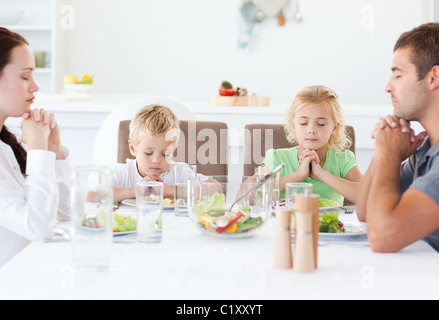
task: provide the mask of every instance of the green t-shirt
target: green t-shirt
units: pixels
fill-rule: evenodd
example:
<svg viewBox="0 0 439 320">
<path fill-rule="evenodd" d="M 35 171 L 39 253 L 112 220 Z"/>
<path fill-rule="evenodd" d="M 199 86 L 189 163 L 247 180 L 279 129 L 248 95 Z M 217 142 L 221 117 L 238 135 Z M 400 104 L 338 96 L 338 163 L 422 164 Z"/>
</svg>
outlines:
<svg viewBox="0 0 439 320">
<path fill-rule="evenodd" d="M 298 155 L 298 146 L 292 148 L 280 149 L 275 150 L 271 149 L 267 151 L 263 163 L 272 169 L 281 164 L 281 163 L 285 163 L 285 168 L 281 171 L 281 176 L 286 176 L 298 170 L 299 166 Z M 333 149 L 328 148 L 325 162 L 323 169 L 335 176 L 344 178 L 350 170 L 358 165 L 356 161 L 355 156 L 351 151 L 337 152 Z M 313 183 L 313 193 L 319 194 L 321 198 L 333 200 L 343 205 L 344 197 L 326 184 L 308 177 L 303 182 Z M 280 195 L 281 199 L 285 197 L 285 190 Z"/>
</svg>

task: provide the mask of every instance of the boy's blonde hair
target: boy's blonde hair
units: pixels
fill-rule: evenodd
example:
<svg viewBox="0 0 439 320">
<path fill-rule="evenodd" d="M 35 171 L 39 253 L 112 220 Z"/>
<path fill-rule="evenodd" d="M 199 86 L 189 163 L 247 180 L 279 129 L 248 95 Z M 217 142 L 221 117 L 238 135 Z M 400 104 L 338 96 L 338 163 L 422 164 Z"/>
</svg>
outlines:
<svg viewBox="0 0 439 320">
<path fill-rule="evenodd" d="M 338 123 L 339 125 L 338 129 L 332 134 L 327 147 L 334 149 L 339 152 L 346 150 L 349 148 L 352 142 L 346 131 L 343 113 L 340 105 L 338 96 L 334 90 L 323 86 L 309 86 L 303 88 L 297 93 L 292 102 L 290 107 L 287 112 L 284 125 L 288 141 L 292 143 L 297 143 L 296 137 L 293 126 L 296 111 L 303 107 L 311 105 L 314 106 L 321 106 L 330 110 L 334 123 Z"/>
<path fill-rule="evenodd" d="M 170 108 L 161 105 L 153 104 L 141 108 L 136 114 L 130 124 L 130 128 L 129 139 L 133 145 L 138 145 L 145 136 L 165 136 L 167 141 L 171 141 L 178 142 L 180 132 L 179 121 Z"/>
</svg>

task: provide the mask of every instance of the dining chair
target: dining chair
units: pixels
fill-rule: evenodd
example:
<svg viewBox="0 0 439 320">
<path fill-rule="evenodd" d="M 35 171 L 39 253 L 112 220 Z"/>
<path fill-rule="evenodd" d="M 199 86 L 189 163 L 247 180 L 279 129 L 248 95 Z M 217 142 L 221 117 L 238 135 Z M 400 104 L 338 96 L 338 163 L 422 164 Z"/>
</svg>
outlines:
<svg viewBox="0 0 439 320">
<path fill-rule="evenodd" d="M 180 138 L 174 154 L 174 161 L 183 162 L 197 165 L 197 172 L 209 176 L 222 176 L 227 177 L 228 173 L 228 128 L 227 124 L 223 122 L 207 121 L 180 120 Z M 118 163 L 125 163 L 127 159 L 134 159 L 129 150 L 128 142 L 129 138 L 129 127 L 131 120 L 124 120 L 119 123 L 117 150 L 117 159 Z"/>
<path fill-rule="evenodd" d="M 244 141 L 243 148 L 244 152 L 243 159 L 244 162 L 243 169 L 244 176 L 252 176 L 255 172 L 255 168 L 261 164 L 265 157 L 266 150 L 273 149 L 290 148 L 298 145 L 289 142 L 286 137 L 286 133 L 282 124 L 246 124 L 244 131 Z M 355 131 L 353 126 L 346 126 L 346 131 L 352 142 L 349 150 L 355 154 Z M 353 204 L 345 199 L 345 205 Z"/>
<path fill-rule="evenodd" d="M 196 120 L 195 115 L 184 105 L 172 99 L 162 98 L 147 97 L 134 100 L 121 105 L 108 115 L 101 126 L 97 134 L 94 145 L 93 156 L 93 161 L 95 164 L 111 166 L 117 163 L 117 143 L 119 123 L 123 120 L 131 120 L 140 108 L 152 104 L 157 104 L 169 107 L 180 120 Z"/>
</svg>

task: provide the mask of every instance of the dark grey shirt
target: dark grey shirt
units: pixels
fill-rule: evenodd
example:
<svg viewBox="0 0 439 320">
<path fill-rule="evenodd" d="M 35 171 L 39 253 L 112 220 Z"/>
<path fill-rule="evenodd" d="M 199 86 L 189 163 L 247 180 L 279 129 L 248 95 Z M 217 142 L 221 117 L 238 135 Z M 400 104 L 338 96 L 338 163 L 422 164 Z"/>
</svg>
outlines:
<svg viewBox="0 0 439 320">
<path fill-rule="evenodd" d="M 422 146 L 407 160 L 402 164 L 400 172 L 400 187 L 401 193 L 405 192 L 410 187 L 414 188 L 426 194 L 438 204 L 439 204 L 439 140 L 435 145 L 431 147 L 429 138 L 426 138 Z M 437 251 L 439 251 L 439 229 L 423 239 L 427 242 Z"/>
</svg>

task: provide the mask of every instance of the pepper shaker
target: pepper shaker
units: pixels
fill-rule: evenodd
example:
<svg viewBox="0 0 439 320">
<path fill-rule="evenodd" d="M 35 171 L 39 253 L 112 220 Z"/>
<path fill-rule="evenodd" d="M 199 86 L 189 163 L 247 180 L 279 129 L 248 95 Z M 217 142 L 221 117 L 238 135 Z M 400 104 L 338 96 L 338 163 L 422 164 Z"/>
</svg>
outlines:
<svg viewBox="0 0 439 320">
<path fill-rule="evenodd" d="M 317 266 L 317 255 L 318 233 L 318 220 L 319 200 L 319 196 L 315 194 L 309 195 L 297 195 L 296 200 L 295 223 L 296 223 L 295 242 L 295 252 L 294 256 L 295 262 L 294 267 L 294 271 L 299 272 L 312 272 Z"/>
<path fill-rule="evenodd" d="M 276 223 L 277 227 L 276 236 L 275 252 L 274 259 L 274 268 L 283 269 L 287 269 L 293 267 L 290 226 L 291 216 L 292 210 L 284 208 L 278 208 L 275 210 L 276 218 Z"/>
</svg>

